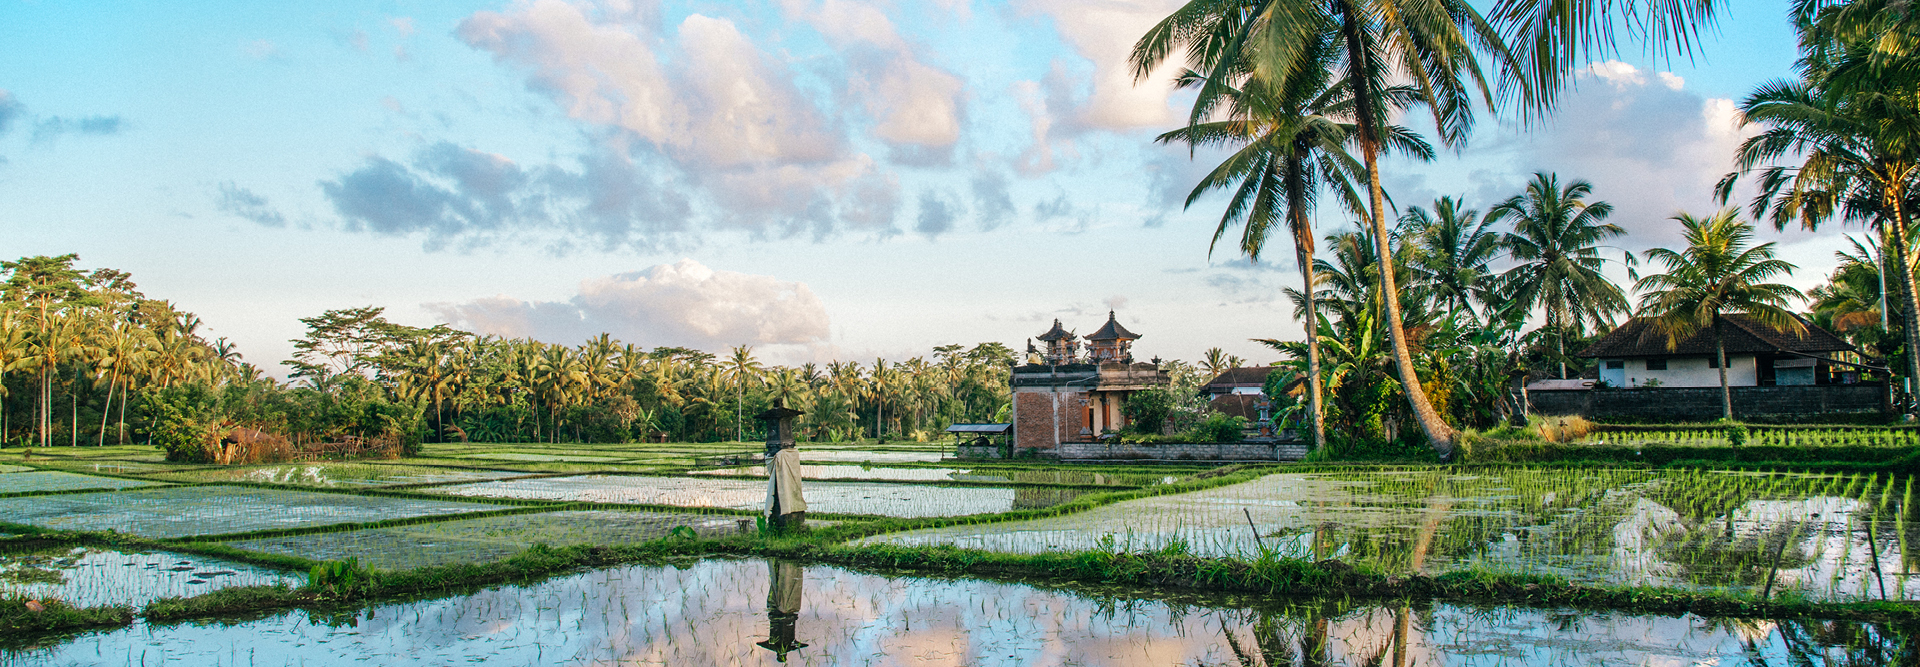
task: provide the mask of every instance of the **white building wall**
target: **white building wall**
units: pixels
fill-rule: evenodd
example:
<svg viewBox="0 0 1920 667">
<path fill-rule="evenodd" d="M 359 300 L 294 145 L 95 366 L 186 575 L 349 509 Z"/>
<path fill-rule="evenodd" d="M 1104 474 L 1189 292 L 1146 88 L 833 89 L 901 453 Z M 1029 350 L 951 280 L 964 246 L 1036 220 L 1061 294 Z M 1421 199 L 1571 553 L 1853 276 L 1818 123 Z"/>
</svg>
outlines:
<svg viewBox="0 0 1920 667">
<path fill-rule="evenodd" d="M 1658 379 L 1663 387 L 1718 387 L 1720 382 L 1718 369 L 1710 368 L 1709 357 L 1672 357 L 1666 359 L 1666 370 L 1648 370 L 1645 359 L 1624 359 L 1624 369 L 1608 371 L 1604 368 L 1609 360 L 1601 359 L 1602 377 L 1619 387 L 1636 387 L 1645 384 L 1648 379 Z M 1751 355 L 1729 355 L 1728 382 L 1729 386 L 1758 386 L 1756 358 Z M 1624 382 L 1616 383 L 1614 378 L 1624 375 Z"/>
</svg>

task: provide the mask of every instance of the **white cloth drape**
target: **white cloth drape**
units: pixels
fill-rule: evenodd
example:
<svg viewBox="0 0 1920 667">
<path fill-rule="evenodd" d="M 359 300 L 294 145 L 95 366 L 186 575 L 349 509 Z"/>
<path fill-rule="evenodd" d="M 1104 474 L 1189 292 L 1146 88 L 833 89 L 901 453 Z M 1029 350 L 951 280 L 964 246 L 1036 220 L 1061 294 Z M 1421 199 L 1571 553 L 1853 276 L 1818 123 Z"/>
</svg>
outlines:
<svg viewBox="0 0 1920 667">
<path fill-rule="evenodd" d="M 807 505 L 803 495 L 801 485 L 802 477 L 800 460 L 796 449 L 790 447 L 782 449 L 775 455 L 767 459 L 767 470 L 769 482 L 768 493 L 768 510 L 770 513 L 776 501 L 781 514 L 806 511 Z"/>
</svg>

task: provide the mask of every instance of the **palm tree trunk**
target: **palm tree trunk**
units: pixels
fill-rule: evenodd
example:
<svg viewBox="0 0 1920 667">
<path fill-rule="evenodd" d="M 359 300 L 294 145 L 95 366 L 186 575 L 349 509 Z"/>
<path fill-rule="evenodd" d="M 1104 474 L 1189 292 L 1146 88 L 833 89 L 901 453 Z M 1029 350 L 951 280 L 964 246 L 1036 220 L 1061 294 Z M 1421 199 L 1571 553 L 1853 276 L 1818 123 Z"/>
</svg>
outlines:
<svg viewBox="0 0 1920 667">
<path fill-rule="evenodd" d="M 1564 329 L 1560 327 L 1556 323 L 1553 327 L 1556 343 L 1556 355 L 1560 373 L 1560 379 L 1568 379 L 1568 373 L 1566 363 L 1566 358 L 1564 344 Z"/>
<path fill-rule="evenodd" d="M 1907 244 L 1909 225 L 1902 203 L 1896 199 L 1890 207 L 1894 211 L 1895 225 L 1892 245 L 1896 267 L 1895 274 L 1903 308 L 1902 319 L 1908 354 L 1908 375 L 1910 383 L 1920 383 L 1920 295 L 1915 294 Z M 1909 390 L 1907 410 L 1911 412 L 1913 397 Z"/>
<path fill-rule="evenodd" d="M 77 447 L 78 414 L 77 413 L 78 384 L 80 377 L 80 369 L 76 366 L 75 375 L 75 379 L 73 383 L 70 387 L 70 403 L 72 419 L 72 425 L 70 433 L 70 447 Z"/>
<path fill-rule="evenodd" d="M 126 428 L 125 411 L 128 400 L 126 394 L 130 390 L 130 386 L 127 390 L 123 390 L 122 402 L 120 408 L 118 422 L 118 436 L 119 444 L 126 445 Z"/>
<path fill-rule="evenodd" d="M 102 418 L 97 440 L 97 446 L 103 447 L 106 430 L 108 422 L 111 412 L 112 400 L 116 382 L 112 376 L 109 376 L 109 392 L 106 398 L 106 402 L 102 409 Z"/>
<path fill-rule="evenodd" d="M 40 441 L 42 447 L 50 447 L 50 411 L 51 389 L 51 373 L 43 370 L 42 374 L 42 388 L 38 419 L 41 434 Z"/>
<path fill-rule="evenodd" d="M 1325 429 L 1317 322 L 1317 299 L 1315 294 L 1314 265 L 1315 241 L 1306 209 L 1304 180 L 1301 172 L 1303 161 L 1300 150 L 1296 149 L 1288 162 L 1286 182 L 1290 220 L 1296 246 L 1296 258 L 1302 275 L 1306 322 L 1305 328 L 1308 356 L 1308 392 L 1312 423 L 1314 449 L 1319 450 L 1325 448 Z"/>
<path fill-rule="evenodd" d="M 1336 0 L 1337 9 L 1342 16 L 1349 68 L 1349 83 L 1354 89 L 1357 126 L 1368 179 L 1371 209 L 1370 223 L 1373 229 L 1390 336 L 1398 375 L 1410 405 L 1424 433 L 1443 460 L 1452 457 L 1455 432 L 1438 414 L 1427 397 L 1416 373 L 1405 335 L 1390 239 L 1385 219 L 1384 195 L 1380 180 L 1378 164 L 1379 137 L 1371 88 L 1363 68 L 1370 56 L 1360 38 L 1362 16 L 1351 0 Z"/>
<path fill-rule="evenodd" d="M 1731 421 L 1733 417 L 1730 388 L 1728 377 L 1728 363 L 1725 351 L 1723 329 L 1720 323 L 1719 313 L 1714 312 L 1714 330 L 1719 376 L 1723 397 L 1723 419 Z"/>
</svg>

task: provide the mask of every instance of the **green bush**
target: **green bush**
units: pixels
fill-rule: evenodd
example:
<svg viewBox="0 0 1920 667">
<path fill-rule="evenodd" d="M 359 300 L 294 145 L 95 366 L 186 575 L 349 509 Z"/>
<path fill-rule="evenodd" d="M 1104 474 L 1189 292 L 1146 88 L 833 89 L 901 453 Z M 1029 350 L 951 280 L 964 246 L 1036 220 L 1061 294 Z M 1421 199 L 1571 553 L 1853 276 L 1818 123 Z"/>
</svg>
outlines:
<svg viewBox="0 0 1920 667">
<path fill-rule="evenodd" d="M 1217 411 L 1211 413 L 1191 431 L 1189 441 L 1199 443 L 1222 443 L 1237 442 L 1243 439 L 1247 421 L 1244 417 L 1230 416 Z"/>
<path fill-rule="evenodd" d="M 1131 393 L 1125 400 L 1122 411 L 1128 421 L 1127 431 L 1144 435 L 1157 435 L 1163 432 L 1169 415 L 1175 406 L 1176 401 L 1172 391 L 1162 388 L 1158 388 Z"/>
</svg>

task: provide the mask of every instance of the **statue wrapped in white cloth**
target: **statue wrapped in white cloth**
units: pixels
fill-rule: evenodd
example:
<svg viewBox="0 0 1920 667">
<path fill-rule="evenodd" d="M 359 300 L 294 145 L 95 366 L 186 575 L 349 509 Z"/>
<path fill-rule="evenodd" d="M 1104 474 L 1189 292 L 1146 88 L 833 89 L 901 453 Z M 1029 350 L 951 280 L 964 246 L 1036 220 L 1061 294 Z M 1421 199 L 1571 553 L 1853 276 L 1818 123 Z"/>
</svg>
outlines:
<svg viewBox="0 0 1920 667">
<path fill-rule="evenodd" d="M 807 506 L 803 494 L 801 466 L 792 431 L 792 418 L 804 413 L 785 407 L 777 401 L 774 407 L 756 416 L 767 424 L 767 436 L 765 462 L 767 466 L 768 486 L 767 510 L 769 526 L 778 529 L 803 527 Z"/>
</svg>

